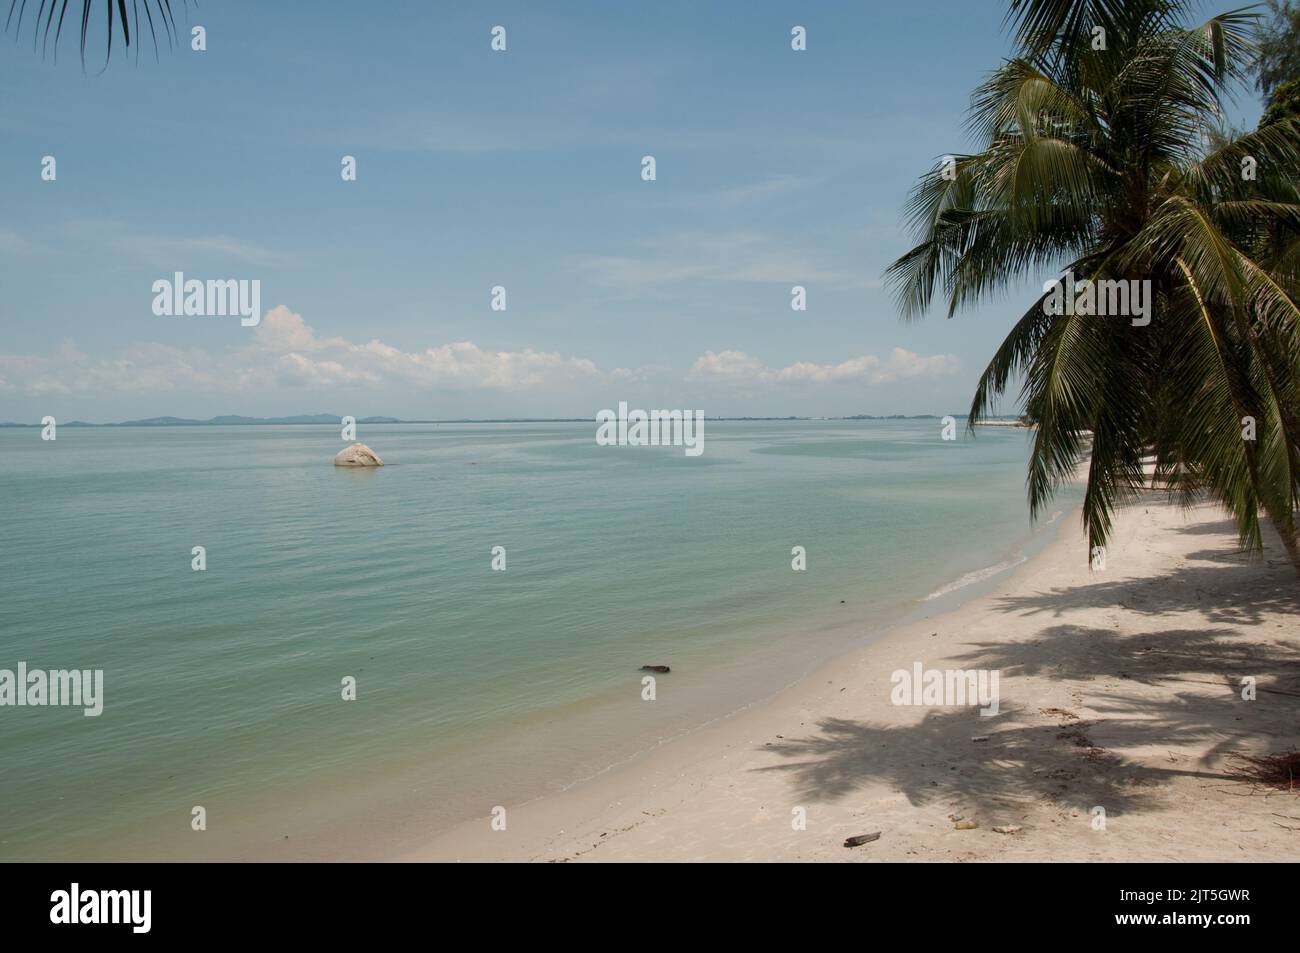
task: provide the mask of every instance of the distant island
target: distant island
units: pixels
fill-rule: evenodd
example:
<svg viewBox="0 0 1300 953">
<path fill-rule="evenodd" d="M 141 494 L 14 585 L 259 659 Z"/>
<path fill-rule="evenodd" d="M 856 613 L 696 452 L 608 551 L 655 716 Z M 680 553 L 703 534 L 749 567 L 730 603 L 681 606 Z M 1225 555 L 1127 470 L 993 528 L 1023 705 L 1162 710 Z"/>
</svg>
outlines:
<svg viewBox="0 0 1300 953">
<path fill-rule="evenodd" d="M 203 420 L 166 416 L 112 423 L 97 424 L 78 420 L 59 424 L 63 427 L 150 427 L 173 426 L 270 425 L 299 424 L 325 424 L 338 425 L 342 418 L 338 415 L 316 414 L 282 417 L 262 418 L 233 415 L 220 416 Z M 358 418 L 357 423 L 374 424 L 402 423 L 407 422 L 389 417 Z M 0 427 L 38 427 L 42 425 L 7 422 L 0 422 Z"/>
<path fill-rule="evenodd" d="M 342 415 L 314 414 L 266 418 L 235 415 L 223 415 L 204 420 L 166 416 L 110 423 L 94 423 L 76 420 L 58 424 L 62 427 L 158 427 L 183 426 L 339 425 Z M 465 418 L 434 420 L 407 420 L 383 416 L 357 418 L 357 424 L 428 424 L 451 423 L 530 423 L 591 422 L 591 417 L 559 418 Z M 930 414 L 908 415 L 899 414 L 883 415 L 856 414 L 832 417 L 785 416 L 781 417 L 706 417 L 705 420 L 730 421 L 871 420 L 921 420 L 940 419 L 941 415 Z M 0 428 L 40 428 L 41 423 L 23 423 L 0 421 Z M 1015 420 L 1015 417 L 991 417 L 990 420 Z"/>
</svg>

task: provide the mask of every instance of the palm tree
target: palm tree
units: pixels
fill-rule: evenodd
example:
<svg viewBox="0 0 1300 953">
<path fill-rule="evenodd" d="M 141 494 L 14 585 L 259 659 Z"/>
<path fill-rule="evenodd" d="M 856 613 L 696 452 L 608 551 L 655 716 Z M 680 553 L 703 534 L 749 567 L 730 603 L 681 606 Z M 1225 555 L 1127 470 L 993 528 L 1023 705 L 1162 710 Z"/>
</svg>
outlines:
<svg viewBox="0 0 1300 953">
<path fill-rule="evenodd" d="M 1037 422 L 1028 474 L 1030 509 L 1036 516 L 1061 484 L 1071 478 L 1091 445 L 1082 515 L 1091 547 L 1105 544 L 1115 508 L 1145 486 L 1145 464 L 1154 456 L 1154 477 L 1188 500 L 1208 491 L 1233 513 L 1244 547 L 1261 548 L 1260 508 L 1271 516 L 1300 575 L 1295 513 L 1300 496 L 1300 218 L 1300 124 L 1289 118 L 1242 136 L 1220 137 L 1221 97 L 1251 66 L 1250 12 L 1225 13 L 1191 30 L 1178 25 L 1186 4 L 1171 0 L 1013 0 L 1010 18 L 1021 48 L 974 93 L 969 126 L 982 151 L 952 158 L 918 181 L 907 208 L 918 242 L 886 271 L 906 319 L 926 312 L 937 290 L 945 296 L 949 315 L 1036 273 L 1059 268 L 1078 279 L 1150 282 L 1151 324 L 1043 306 L 1060 299 L 1046 290 L 1020 318 L 982 375 L 969 414 L 974 424 L 1019 376 L 1024 410 Z"/>
<path fill-rule="evenodd" d="M 1272 102 L 1279 87 L 1300 77 L 1300 3 L 1295 0 L 1266 0 L 1270 16 L 1267 24 L 1261 31 L 1259 42 L 1259 56 L 1256 65 L 1256 86 L 1267 102 Z"/>
<path fill-rule="evenodd" d="M 174 45 L 179 37 L 171 0 L 130 0 L 129 6 L 127 0 L 81 0 L 79 8 L 69 0 L 12 0 L 5 23 L 5 32 L 13 31 L 16 40 L 22 33 L 25 15 L 29 6 L 34 7 L 33 30 L 33 49 L 39 48 L 43 54 L 52 49 L 57 59 L 58 43 L 62 36 L 69 7 L 73 6 L 73 19 L 66 22 L 70 30 L 78 29 L 81 60 L 84 69 L 87 44 L 93 25 L 92 16 L 102 16 L 107 26 L 105 68 L 111 59 L 115 34 L 120 33 L 125 47 L 129 50 L 135 37 L 137 60 L 139 53 L 139 38 L 142 34 L 142 24 L 148 28 L 156 58 L 158 51 L 158 30 L 162 31 L 169 46 Z M 186 5 L 188 0 L 178 0 L 178 5 Z"/>
</svg>

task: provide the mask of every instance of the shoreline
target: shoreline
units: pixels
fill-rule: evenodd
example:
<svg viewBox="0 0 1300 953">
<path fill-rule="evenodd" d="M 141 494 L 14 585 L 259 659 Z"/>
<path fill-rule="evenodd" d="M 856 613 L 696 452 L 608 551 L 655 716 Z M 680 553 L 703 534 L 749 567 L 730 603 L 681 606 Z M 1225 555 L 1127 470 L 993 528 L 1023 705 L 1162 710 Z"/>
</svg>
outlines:
<svg viewBox="0 0 1300 953">
<path fill-rule="evenodd" d="M 775 695 L 670 740 L 561 791 L 506 808 L 506 830 L 492 830 L 489 812 L 388 857 L 395 860 L 1086 860 L 1230 860 L 1300 858 L 1300 835 L 1273 826 L 1285 793 L 1256 791 L 1223 775 L 1230 753 L 1260 754 L 1293 747 L 1296 706 L 1285 692 L 1300 683 L 1300 635 L 1294 577 L 1276 539 L 1267 539 L 1264 559 L 1251 563 L 1236 552 L 1235 535 L 1223 514 L 1207 503 L 1186 512 L 1150 492 L 1119 514 L 1106 570 L 1090 574 L 1075 507 L 1066 511 L 1048 545 L 954 609 L 925 603 L 870 643 L 826 663 Z M 986 719 L 974 709 L 892 706 L 889 675 L 917 662 L 932 668 L 1000 670 L 1001 712 Z M 1240 700 L 1235 683 L 1257 668 L 1258 701 Z M 844 838 L 879 830 L 880 841 L 845 850 Z M 980 825 L 956 831 L 952 813 Z M 798 810 L 806 819 L 805 830 L 792 829 Z"/>
</svg>

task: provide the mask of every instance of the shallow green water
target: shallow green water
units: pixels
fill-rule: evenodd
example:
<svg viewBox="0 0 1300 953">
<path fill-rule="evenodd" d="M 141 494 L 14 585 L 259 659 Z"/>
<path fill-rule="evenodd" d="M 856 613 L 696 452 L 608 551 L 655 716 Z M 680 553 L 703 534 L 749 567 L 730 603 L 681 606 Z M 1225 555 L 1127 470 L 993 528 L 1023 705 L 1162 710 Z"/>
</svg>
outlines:
<svg viewBox="0 0 1300 953">
<path fill-rule="evenodd" d="M 756 699 L 845 647 L 836 622 L 869 619 L 854 635 L 866 639 L 897 612 L 964 574 L 1013 559 L 1030 534 L 1023 489 L 1026 434 L 986 428 L 976 440 L 940 441 L 938 421 L 707 422 L 704 456 L 688 459 L 679 448 L 598 447 L 592 423 L 362 426 L 359 436 L 390 464 L 375 472 L 333 468 L 340 432 L 331 426 L 61 429 L 52 443 L 34 429 L 0 430 L 0 495 L 5 505 L 0 565 L 0 667 L 104 669 L 105 712 L 93 719 L 72 708 L 0 708 L 0 857 L 209 856 L 252 850 L 292 829 L 299 843 L 343 823 L 312 807 L 333 792 L 362 818 L 368 796 L 392 824 L 372 837 L 394 837 L 404 817 L 435 827 L 504 799 L 565 784 L 657 739 Z M 672 664 L 654 705 L 641 702 L 640 664 Z M 207 835 L 190 832 L 190 810 L 200 803 L 212 817 Z M 807 547 L 808 572 L 791 571 L 791 547 Z M 491 571 L 491 547 L 506 547 L 507 571 Z M 207 571 L 191 571 L 191 548 L 207 549 Z M 357 701 L 340 698 L 344 676 L 357 679 Z M 384 777 L 403 778 L 403 795 L 382 786 Z"/>
</svg>

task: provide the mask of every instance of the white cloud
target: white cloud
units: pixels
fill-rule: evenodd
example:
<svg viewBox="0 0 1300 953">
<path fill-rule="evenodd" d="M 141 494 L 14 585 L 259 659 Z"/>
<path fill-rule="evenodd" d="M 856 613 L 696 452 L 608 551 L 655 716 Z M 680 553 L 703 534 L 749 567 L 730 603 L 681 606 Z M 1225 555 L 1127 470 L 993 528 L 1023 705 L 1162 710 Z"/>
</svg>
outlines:
<svg viewBox="0 0 1300 953">
<path fill-rule="evenodd" d="M 595 285 L 637 294 L 651 287 L 671 287 L 687 281 L 801 284 L 856 289 L 880 287 L 879 280 L 864 277 L 860 268 L 836 268 L 828 259 L 791 246 L 757 230 L 737 230 L 716 234 L 684 233 L 641 243 L 641 254 L 588 256 L 577 262 L 577 272 Z"/>
<path fill-rule="evenodd" d="M 601 370 L 591 360 L 533 349 L 489 350 L 469 341 L 445 343 L 409 351 L 375 338 L 364 341 L 320 334 L 300 316 L 283 305 L 270 309 L 251 334 L 234 322 L 230 328 L 245 343 L 219 351 L 153 342 L 130 344 L 109 357 L 93 358 L 67 342 L 50 355 L 0 354 L 0 392 L 39 396 L 108 396 L 114 394 L 175 393 L 243 394 L 281 388 L 357 388 L 374 391 L 392 388 L 417 392 L 453 391 L 525 394 L 574 388 L 662 384 L 678 376 L 663 364 Z M 896 347 L 886 359 L 867 354 L 835 363 L 800 361 L 776 368 L 741 350 L 708 351 L 697 359 L 686 374 L 686 381 L 741 393 L 762 389 L 846 385 L 880 385 L 906 379 L 931 379 L 952 374 L 960 367 L 956 357 L 945 354 L 924 356 Z"/>
<path fill-rule="evenodd" d="M 157 267 L 172 268 L 178 262 L 197 256 L 213 255 L 247 264 L 262 266 L 282 265 L 290 260 L 285 254 L 269 247 L 226 235 L 176 236 L 133 232 L 117 227 L 110 236 L 106 236 L 106 243 L 128 257 Z M 86 238 L 84 229 L 79 237 Z"/>
<path fill-rule="evenodd" d="M 959 369 L 960 363 L 954 355 L 921 356 L 902 348 L 894 348 L 886 361 L 872 355 L 851 358 L 835 365 L 801 361 L 776 369 L 769 367 L 756 357 L 740 351 L 707 352 L 696 360 L 687 374 L 688 380 L 705 383 L 747 386 L 758 384 L 815 384 L 860 383 L 875 385 L 890 383 L 904 379 L 922 377 L 932 378 L 950 375 Z"/>
<path fill-rule="evenodd" d="M 719 353 L 710 351 L 697 359 L 687 374 L 688 380 L 716 382 L 725 382 L 730 381 L 747 383 L 760 379 L 769 372 L 759 359 L 740 351 L 727 350 Z"/>
<path fill-rule="evenodd" d="M 159 343 L 132 344 L 110 359 L 95 360 L 66 343 L 53 356 L 17 355 L 0 355 L 0 389 L 23 392 L 33 396 L 82 394 L 238 390 L 245 378 L 235 368 L 221 367 L 202 349 L 185 349 Z"/>
<path fill-rule="evenodd" d="M 340 337 L 320 338 L 302 318 L 282 305 L 269 311 L 257 329 L 255 350 L 274 357 L 277 373 L 289 380 L 317 384 L 340 384 L 398 382 L 422 388 L 487 389 L 513 390 L 540 387 L 555 382 L 600 377 L 600 371 L 591 361 L 527 349 L 519 351 L 486 351 L 469 340 L 441 345 L 409 353 L 375 339 L 360 345 Z"/>
<path fill-rule="evenodd" d="M 249 344 L 219 353 L 155 343 L 132 344 L 108 359 L 93 359 L 68 344 L 52 356 L 0 355 L 0 389 L 23 392 L 34 396 L 181 391 L 236 393 L 278 385 L 344 387 L 404 386 L 421 389 L 518 391 L 604 378 L 591 360 L 532 350 L 490 351 L 468 341 L 438 345 L 419 351 L 405 351 L 374 338 L 361 344 L 342 337 L 322 337 L 297 314 L 281 305 L 267 312 Z"/>
<path fill-rule="evenodd" d="M 721 190 L 714 198 L 714 202 L 722 207 L 728 208 L 747 205 L 792 192 L 808 189 L 820 184 L 822 180 L 810 177 L 790 175 L 777 175 L 757 182 Z"/>
</svg>

